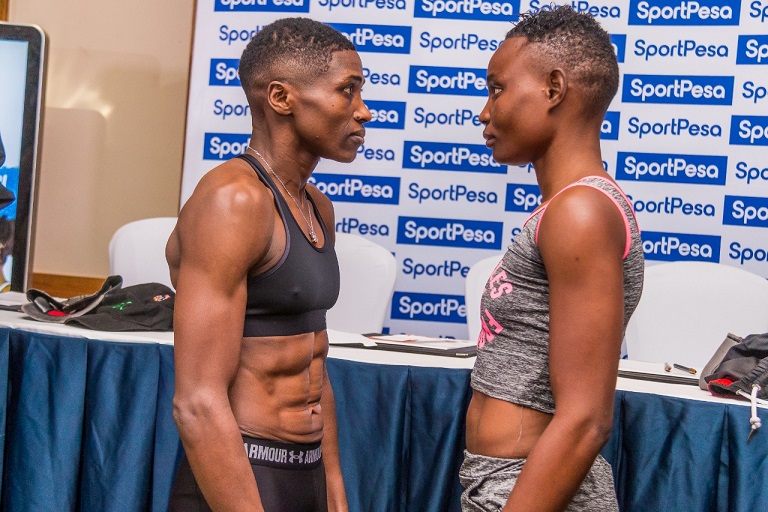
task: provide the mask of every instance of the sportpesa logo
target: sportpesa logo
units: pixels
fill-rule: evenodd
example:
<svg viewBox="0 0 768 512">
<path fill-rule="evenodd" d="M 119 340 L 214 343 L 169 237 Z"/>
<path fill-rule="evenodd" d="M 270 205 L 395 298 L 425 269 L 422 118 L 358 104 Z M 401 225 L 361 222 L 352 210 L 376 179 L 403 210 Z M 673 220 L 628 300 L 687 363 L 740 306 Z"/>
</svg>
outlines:
<svg viewBox="0 0 768 512">
<path fill-rule="evenodd" d="M 498 196 L 495 191 L 472 189 L 464 185 L 451 184 L 446 186 L 432 187 L 414 182 L 408 186 L 408 198 L 416 200 L 419 205 L 427 201 L 444 202 L 458 202 L 486 204 L 494 204 L 498 203 Z"/>
<path fill-rule="evenodd" d="M 579 12 L 587 13 L 596 18 L 612 18 L 617 19 L 621 17 L 621 10 L 619 6 L 612 5 L 602 6 L 592 5 L 589 1 L 583 0 L 572 0 L 570 3 L 573 9 Z M 551 10 L 555 7 L 551 0 L 531 0 L 530 5 L 530 10 L 535 13 L 540 11 Z"/>
<path fill-rule="evenodd" d="M 617 161 L 616 180 L 632 181 L 659 182 L 712 185 L 726 185 L 727 156 L 642 153 L 618 152 Z"/>
<path fill-rule="evenodd" d="M 768 198 L 763 197 L 735 196 L 726 195 L 724 201 L 723 224 L 728 225 L 768 228 Z"/>
<path fill-rule="evenodd" d="M 756 104 L 757 103 L 768 97 L 768 86 L 757 84 L 752 81 L 746 81 L 742 87 L 742 97 Z"/>
<path fill-rule="evenodd" d="M 420 33 L 419 40 L 419 47 L 427 49 L 433 54 L 436 50 L 457 51 L 482 51 L 493 52 L 500 46 L 503 40 L 499 39 L 487 39 L 475 33 L 463 33 L 459 35 L 452 35 L 446 36 L 434 35 L 427 31 Z"/>
<path fill-rule="evenodd" d="M 246 151 L 250 138 L 250 134 L 212 133 L 204 133 L 204 144 L 203 159 L 208 160 L 225 160 L 236 157 Z"/>
<path fill-rule="evenodd" d="M 627 74 L 624 78 L 622 94 L 622 101 L 626 103 L 688 104 L 701 105 L 732 105 L 734 76 L 694 76 L 660 75 L 643 75 Z"/>
<path fill-rule="evenodd" d="M 403 129 L 405 124 L 406 110 L 406 103 L 395 101 L 377 101 L 369 100 L 365 102 L 371 113 L 371 121 L 365 125 L 369 128 Z"/>
<path fill-rule="evenodd" d="M 383 161 L 394 162 L 396 158 L 395 150 L 388 148 L 377 148 L 363 145 L 358 148 L 357 154 L 366 160 L 373 161 Z"/>
<path fill-rule="evenodd" d="M 375 71 L 365 67 L 363 69 L 363 75 L 366 81 L 366 86 L 371 85 L 394 86 L 398 86 L 402 83 L 401 76 L 396 73 Z"/>
<path fill-rule="evenodd" d="M 385 10 L 396 10 L 401 11 L 406 9 L 406 0 L 318 0 L 318 7 L 327 7 L 329 12 L 336 8 L 354 8 L 367 9 L 371 8 Z"/>
<path fill-rule="evenodd" d="M 630 0 L 629 25 L 651 25 L 664 26 L 687 25 L 691 26 L 738 25 L 741 7 L 741 0 L 700 0 L 696 1 L 680 0 Z"/>
<path fill-rule="evenodd" d="M 309 0 L 215 0 L 214 7 L 214 11 L 232 11 L 285 12 L 299 12 L 308 13 L 310 8 L 309 4 Z"/>
<path fill-rule="evenodd" d="M 520 0 L 416 0 L 414 7 L 414 18 L 433 18 L 490 21 L 503 21 L 507 22 L 517 20 L 520 12 Z"/>
<path fill-rule="evenodd" d="M 457 260 L 444 260 L 439 263 L 430 263 L 417 261 L 412 258 L 405 258 L 403 261 L 402 270 L 403 274 L 414 280 L 418 280 L 421 276 L 436 277 L 444 277 L 451 278 L 455 276 L 465 278 L 468 272 L 470 267 Z"/>
<path fill-rule="evenodd" d="M 456 108 L 448 112 L 436 112 L 427 110 L 422 107 L 417 107 L 414 111 L 413 120 L 417 125 L 425 129 L 434 124 L 441 126 L 465 126 L 478 127 L 482 124 L 479 120 L 479 116 L 472 110 L 463 108 Z"/>
<path fill-rule="evenodd" d="M 233 116 L 237 118 L 242 117 L 250 118 L 251 113 L 249 105 L 245 103 L 227 103 L 220 98 L 214 100 L 213 113 L 216 117 L 219 117 L 223 120 Z"/>
<path fill-rule="evenodd" d="M 534 210 L 537 206 L 541 204 L 542 198 L 541 192 L 538 185 L 524 184 L 515 184 L 509 183 L 506 189 L 505 211 L 514 212 L 520 212 L 529 213 Z"/>
<path fill-rule="evenodd" d="M 316 173 L 310 177 L 309 182 L 315 186 L 333 201 L 338 202 L 370 203 L 377 204 L 389 204 L 394 205 L 399 204 L 400 178 L 394 177 L 368 176 Z"/>
<path fill-rule="evenodd" d="M 759 19 L 762 24 L 768 19 L 768 3 L 764 0 L 753 0 L 749 5 L 749 17 L 755 19 Z"/>
<path fill-rule="evenodd" d="M 466 309 L 464 297 L 460 295 L 447 295 L 427 293 L 398 292 L 393 293 L 391 312 L 391 319 L 413 320 L 456 323 L 466 323 Z"/>
<path fill-rule="evenodd" d="M 616 111 L 608 111 L 605 116 L 601 126 L 600 138 L 604 140 L 618 140 L 619 136 L 620 116 L 620 112 Z"/>
<path fill-rule="evenodd" d="M 408 169 L 448 171 L 462 171 L 506 174 L 507 167 L 498 163 L 493 159 L 491 150 L 483 145 L 475 144 L 447 143 L 411 141 L 405 141 L 402 167 Z"/>
<path fill-rule="evenodd" d="M 721 238 L 719 236 L 691 234 L 643 231 L 642 235 L 644 256 L 646 260 L 667 261 L 704 261 L 718 263 L 720 259 Z"/>
<path fill-rule="evenodd" d="M 639 39 L 635 41 L 633 54 L 647 61 L 657 58 L 687 58 L 691 57 L 706 58 L 725 58 L 729 56 L 729 49 L 727 45 L 721 44 L 717 45 L 713 44 L 709 45 L 703 44 L 691 39 L 678 39 L 676 42 L 667 44 L 656 44 L 649 42 L 644 39 Z"/>
<path fill-rule="evenodd" d="M 464 68 L 421 66 L 410 66 L 408 93 L 425 93 L 470 96 L 487 96 L 486 70 L 477 68 Z"/>
<path fill-rule="evenodd" d="M 745 181 L 747 185 L 753 184 L 753 182 L 758 185 L 765 185 L 768 180 L 768 163 L 764 162 L 759 165 L 764 165 L 766 167 L 752 166 L 747 162 L 741 161 L 736 164 L 735 168 L 736 170 L 734 174 L 735 178 Z"/>
<path fill-rule="evenodd" d="M 738 46 L 736 63 L 739 65 L 750 65 L 757 64 L 768 65 L 768 35 L 740 35 L 738 39 Z"/>
<path fill-rule="evenodd" d="M 763 263 L 768 262 L 768 247 L 758 247 L 758 248 L 742 246 L 742 244 L 738 242 L 732 242 L 729 246 L 729 250 L 728 257 L 733 260 L 737 261 L 742 265 L 750 261 L 762 262 Z"/>
<path fill-rule="evenodd" d="M 257 25 L 253 28 L 245 29 L 232 28 L 225 24 L 220 26 L 219 31 L 219 41 L 226 42 L 229 47 L 234 43 L 241 44 L 246 44 L 265 26 L 261 25 Z"/>
<path fill-rule="evenodd" d="M 503 223 L 499 222 L 435 218 L 413 217 L 398 217 L 397 244 L 487 249 L 501 249 Z"/>
<path fill-rule="evenodd" d="M 628 196 L 636 213 L 643 213 L 665 215 L 692 216 L 699 217 L 703 216 L 708 217 L 714 217 L 716 214 L 716 206 L 710 203 L 697 203 L 689 202 L 680 197 L 672 196 L 666 196 L 661 199 L 644 199 L 633 196 Z"/>
<path fill-rule="evenodd" d="M 626 45 L 626 34 L 611 34 L 610 37 L 613 48 L 617 58 L 617 63 L 622 63 L 625 61 Z"/>
<path fill-rule="evenodd" d="M 411 27 L 386 25 L 364 25 L 340 23 L 330 23 L 328 24 L 340 32 L 355 45 L 358 52 L 409 54 L 411 43 Z"/>
<path fill-rule="evenodd" d="M 686 118 L 673 118 L 668 121 L 662 122 L 658 122 L 644 121 L 637 117 L 631 117 L 628 122 L 628 134 L 637 135 L 639 140 L 648 135 L 672 136 L 709 137 L 718 138 L 722 136 L 722 127 L 718 124 L 695 123 Z"/>
<path fill-rule="evenodd" d="M 390 227 L 386 224 L 381 224 L 364 222 L 355 217 L 344 217 L 337 219 L 335 226 L 335 231 L 338 232 L 364 235 L 379 236 L 389 236 L 390 232 Z"/>
<path fill-rule="evenodd" d="M 241 83 L 238 76 L 239 59 L 215 59 L 211 59 L 209 78 L 209 85 L 214 86 L 235 86 L 239 87 Z"/>
<path fill-rule="evenodd" d="M 764 116 L 741 116 L 735 115 L 731 117 L 730 145 L 745 145 L 768 146 L 768 117 Z"/>
</svg>

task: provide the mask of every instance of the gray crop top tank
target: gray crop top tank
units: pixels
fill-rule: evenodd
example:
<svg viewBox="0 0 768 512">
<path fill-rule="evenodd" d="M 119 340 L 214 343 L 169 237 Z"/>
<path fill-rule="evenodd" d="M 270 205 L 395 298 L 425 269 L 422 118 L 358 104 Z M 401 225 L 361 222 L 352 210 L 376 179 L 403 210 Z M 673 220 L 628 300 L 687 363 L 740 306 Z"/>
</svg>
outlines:
<svg viewBox="0 0 768 512">
<path fill-rule="evenodd" d="M 531 215 L 491 275 L 481 298 L 481 316 L 482 328 L 478 341 L 478 355 L 471 377 L 472 388 L 489 396 L 551 414 L 555 407 L 549 376 L 549 291 L 546 271 L 537 246 L 538 225 L 546 209 L 546 205 Z M 624 329 L 641 296 L 644 271 L 644 261 L 640 232 L 630 202 L 618 187 L 610 180 L 590 175 L 566 187 L 591 186 L 611 198 L 624 217 L 627 235 L 623 266 L 625 304 L 624 309 Z"/>
</svg>

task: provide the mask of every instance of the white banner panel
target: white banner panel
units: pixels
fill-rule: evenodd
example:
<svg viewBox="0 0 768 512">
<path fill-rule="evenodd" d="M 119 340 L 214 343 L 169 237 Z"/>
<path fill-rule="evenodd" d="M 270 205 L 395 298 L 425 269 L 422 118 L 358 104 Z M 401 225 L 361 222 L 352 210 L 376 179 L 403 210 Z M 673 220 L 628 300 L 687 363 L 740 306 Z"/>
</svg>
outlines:
<svg viewBox="0 0 768 512">
<path fill-rule="evenodd" d="M 485 67 L 520 12 L 549 8 L 550 0 L 198 0 L 181 202 L 185 201 L 204 172 L 244 151 L 250 136 L 250 113 L 235 70 L 245 44 L 265 24 L 285 16 L 308 16 L 336 27 L 357 45 L 367 78 L 362 95 L 373 114 L 365 144 L 352 164 L 322 161 L 315 171 L 312 181 L 335 202 L 338 231 L 360 234 L 390 249 L 398 257 L 399 275 L 387 325 L 391 331 L 465 338 L 464 277 L 471 263 L 504 250 L 541 199 L 532 168 L 499 165 L 485 146 L 477 116 L 485 103 Z M 768 276 L 768 9 L 768 0 L 575 0 L 567 3 L 596 17 L 611 34 L 623 76 L 619 91 L 607 114 L 602 132 L 604 165 L 633 200 L 642 230 L 647 262 L 686 260 L 721 262 Z"/>
</svg>

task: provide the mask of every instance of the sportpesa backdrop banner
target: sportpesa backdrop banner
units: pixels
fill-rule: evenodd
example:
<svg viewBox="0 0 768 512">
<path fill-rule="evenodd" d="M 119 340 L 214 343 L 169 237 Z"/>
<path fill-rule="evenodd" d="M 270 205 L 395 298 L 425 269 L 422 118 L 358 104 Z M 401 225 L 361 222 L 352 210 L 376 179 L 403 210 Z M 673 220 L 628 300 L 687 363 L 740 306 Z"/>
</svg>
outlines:
<svg viewBox="0 0 768 512">
<path fill-rule="evenodd" d="M 288 15 L 308 16 L 333 26 L 355 43 L 362 58 L 366 80 L 363 96 L 373 115 L 365 145 L 351 165 L 322 161 L 311 180 L 336 203 L 336 231 L 362 235 L 390 249 L 398 257 L 399 273 L 388 325 L 391 331 L 466 338 L 463 278 L 474 261 L 504 251 L 541 199 L 532 168 L 499 165 L 485 146 L 478 116 L 486 97 L 485 70 L 488 61 L 521 11 L 549 9 L 550 0 L 198 0 L 181 201 L 186 201 L 200 177 L 216 165 L 245 151 L 250 135 L 250 113 L 237 76 L 238 59 L 247 41 L 267 23 Z M 645 258 L 650 262 L 685 260 L 719 262 L 768 276 L 768 0 L 575 0 L 572 7 L 595 16 L 611 34 L 622 72 L 621 86 L 602 126 L 604 166 L 632 198 L 643 232 Z"/>
</svg>

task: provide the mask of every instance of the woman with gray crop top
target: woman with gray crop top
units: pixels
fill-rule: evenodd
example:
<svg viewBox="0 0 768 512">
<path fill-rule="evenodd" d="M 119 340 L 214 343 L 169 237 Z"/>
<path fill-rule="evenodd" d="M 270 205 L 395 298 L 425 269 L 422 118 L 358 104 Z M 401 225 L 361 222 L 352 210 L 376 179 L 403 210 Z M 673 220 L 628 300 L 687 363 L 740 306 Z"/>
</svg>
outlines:
<svg viewBox="0 0 768 512">
<path fill-rule="evenodd" d="M 465 459 L 460 471 L 463 511 L 618 511 L 610 465 L 598 454 L 610 433 L 621 343 L 626 325 L 641 296 L 644 263 L 640 234 L 630 202 L 603 168 L 600 146 L 600 125 L 618 86 L 618 67 L 609 36 L 590 15 L 577 13 L 568 5 L 522 17 L 493 56 L 487 70 L 489 98 L 480 116 L 487 144 L 497 162 L 515 165 L 533 163 L 543 199 L 512 244 L 490 276 L 481 301 L 482 330 L 478 340 L 478 355 L 471 379 L 473 395 L 467 414 Z"/>
</svg>

